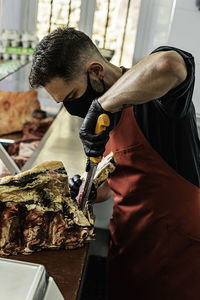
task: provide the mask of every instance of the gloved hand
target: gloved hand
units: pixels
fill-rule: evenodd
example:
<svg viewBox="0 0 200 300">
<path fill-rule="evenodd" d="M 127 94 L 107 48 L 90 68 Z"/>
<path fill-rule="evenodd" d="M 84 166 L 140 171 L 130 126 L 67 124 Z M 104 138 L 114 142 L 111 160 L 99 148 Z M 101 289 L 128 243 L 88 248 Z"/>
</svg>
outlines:
<svg viewBox="0 0 200 300">
<path fill-rule="evenodd" d="M 71 178 L 69 178 L 69 185 L 71 197 L 72 199 L 76 200 L 76 198 L 79 192 L 80 187 L 82 183 L 81 176 L 77 174 L 75 175 Z M 91 189 L 89 197 L 90 202 L 91 201 L 95 200 L 95 199 L 97 195 L 97 190 L 93 182 Z"/>
<path fill-rule="evenodd" d="M 108 142 L 109 138 L 109 133 L 112 128 L 112 126 L 107 127 L 106 130 L 98 134 L 95 134 L 95 129 L 98 117 L 105 112 L 109 117 L 112 125 L 113 114 L 104 110 L 101 106 L 97 99 L 94 99 L 92 103 L 84 120 L 80 129 L 79 134 L 80 137 L 82 141 L 85 153 L 88 157 L 95 157 L 102 156 L 105 150 L 106 143 Z"/>
<path fill-rule="evenodd" d="M 78 195 L 80 186 L 81 186 L 82 182 L 82 180 L 80 178 L 81 176 L 77 174 L 75 175 L 71 178 L 69 178 L 69 186 L 71 197 L 71 198 L 75 200 L 77 195 Z"/>
</svg>

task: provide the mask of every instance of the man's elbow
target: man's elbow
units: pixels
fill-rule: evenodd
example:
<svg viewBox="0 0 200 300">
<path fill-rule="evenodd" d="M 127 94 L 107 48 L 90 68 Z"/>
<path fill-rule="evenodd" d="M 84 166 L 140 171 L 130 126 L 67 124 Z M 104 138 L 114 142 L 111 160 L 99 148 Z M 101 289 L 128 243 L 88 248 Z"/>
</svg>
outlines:
<svg viewBox="0 0 200 300">
<path fill-rule="evenodd" d="M 174 88 L 180 84 L 186 79 L 187 75 L 187 68 L 184 60 L 180 54 L 177 52 L 172 50 L 165 52 L 160 58 L 157 67 L 158 71 L 162 73 L 163 74 L 170 74 L 174 80 Z"/>
</svg>

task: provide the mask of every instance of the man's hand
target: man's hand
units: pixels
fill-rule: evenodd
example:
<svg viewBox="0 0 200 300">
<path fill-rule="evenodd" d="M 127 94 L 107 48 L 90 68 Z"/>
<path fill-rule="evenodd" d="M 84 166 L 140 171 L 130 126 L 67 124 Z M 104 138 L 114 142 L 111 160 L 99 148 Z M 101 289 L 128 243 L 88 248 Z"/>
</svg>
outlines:
<svg viewBox="0 0 200 300">
<path fill-rule="evenodd" d="M 99 134 L 95 134 L 95 129 L 98 117 L 102 114 L 105 113 L 109 115 L 111 122 L 113 114 L 104 110 L 99 103 L 97 99 L 94 99 L 92 103 L 85 118 L 81 127 L 80 130 L 79 134 L 82 141 L 85 153 L 88 157 L 95 157 L 102 156 L 105 150 L 106 143 L 108 142 L 109 138 L 109 131 L 111 130 L 111 126 L 107 127 L 107 129 Z"/>
<path fill-rule="evenodd" d="M 71 198 L 75 200 L 79 192 L 79 189 L 82 183 L 82 180 L 79 178 L 82 176 L 75 174 L 77 175 L 75 175 L 71 178 L 69 178 L 69 186 L 71 197 Z"/>
<path fill-rule="evenodd" d="M 69 179 L 69 185 L 71 197 L 72 199 L 77 201 L 79 205 L 79 199 L 75 198 L 78 196 L 80 187 L 81 187 L 82 183 L 81 176 L 77 174 L 70 178 Z M 92 202 L 96 199 L 97 195 L 97 190 L 93 182 L 92 187 L 89 196 L 89 201 L 93 201 Z M 82 190 L 84 187 L 83 185 Z"/>
</svg>

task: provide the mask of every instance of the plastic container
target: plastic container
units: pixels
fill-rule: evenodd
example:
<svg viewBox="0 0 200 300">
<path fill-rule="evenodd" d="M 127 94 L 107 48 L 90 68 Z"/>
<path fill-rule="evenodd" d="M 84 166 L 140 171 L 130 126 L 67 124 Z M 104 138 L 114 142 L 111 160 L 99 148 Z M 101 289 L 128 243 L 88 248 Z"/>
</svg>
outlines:
<svg viewBox="0 0 200 300">
<path fill-rule="evenodd" d="M 15 47 L 19 46 L 20 40 L 20 35 L 15 31 L 14 31 L 10 33 L 9 37 L 11 46 L 14 47 Z"/>
<path fill-rule="evenodd" d="M 11 55 L 12 60 L 17 60 L 18 58 L 18 54 L 14 54 L 16 53 L 12 54 Z"/>
<path fill-rule="evenodd" d="M 21 39 L 22 43 L 22 47 L 25 48 L 29 48 L 30 46 L 30 38 L 31 38 L 29 33 L 28 32 L 24 32 L 22 35 Z"/>
<path fill-rule="evenodd" d="M 2 45 L 5 49 L 6 46 L 9 46 L 9 42 L 8 37 L 9 39 L 9 34 L 7 30 L 2 30 L 1 39 Z"/>
<path fill-rule="evenodd" d="M 31 48 L 35 48 L 39 41 L 37 36 L 34 34 L 30 34 L 30 46 Z"/>
<path fill-rule="evenodd" d="M 9 299 L 20 300 L 64 300 L 64 299 L 52 277 L 49 277 L 44 266 L 39 264 L 35 264 L 16 260 L 6 259 L 0 258 L 0 288 L 1 292 L 0 299 L 5 300 L 11 300 Z"/>
<path fill-rule="evenodd" d="M 3 60 L 9 60 L 10 58 L 10 54 L 8 53 L 3 53 Z"/>
<path fill-rule="evenodd" d="M 28 58 L 26 54 L 21 54 L 20 56 L 20 60 L 22 63 L 26 63 L 28 60 Z"/>
</svg>

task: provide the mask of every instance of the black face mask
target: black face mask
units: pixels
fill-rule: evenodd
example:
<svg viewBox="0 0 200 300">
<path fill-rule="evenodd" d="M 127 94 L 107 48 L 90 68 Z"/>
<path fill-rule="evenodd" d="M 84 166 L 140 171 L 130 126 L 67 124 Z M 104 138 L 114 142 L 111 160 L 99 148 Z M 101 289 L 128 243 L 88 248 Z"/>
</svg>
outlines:
<svg viewBox="0 0 200 300">
<path fill-rule="evenodd" d="M 71 115 L 75 115 L 81 117 L 81 118 L 85 118 L 86 115 L 91 104 L 93 100 L 101 96 L 105 91 L 105 85 L 103 80 L 102 78 L 102 82 L 104 89 L 104 91 L 100 93 L 96 91 L 92 88 L 89 76 L 89 73 L 88 75 L 88 81 L 87 88 L 84 94 L 79 98 L 71 100 L 64 99 L 63 104 L 66 109 Z"/>
</svg>

